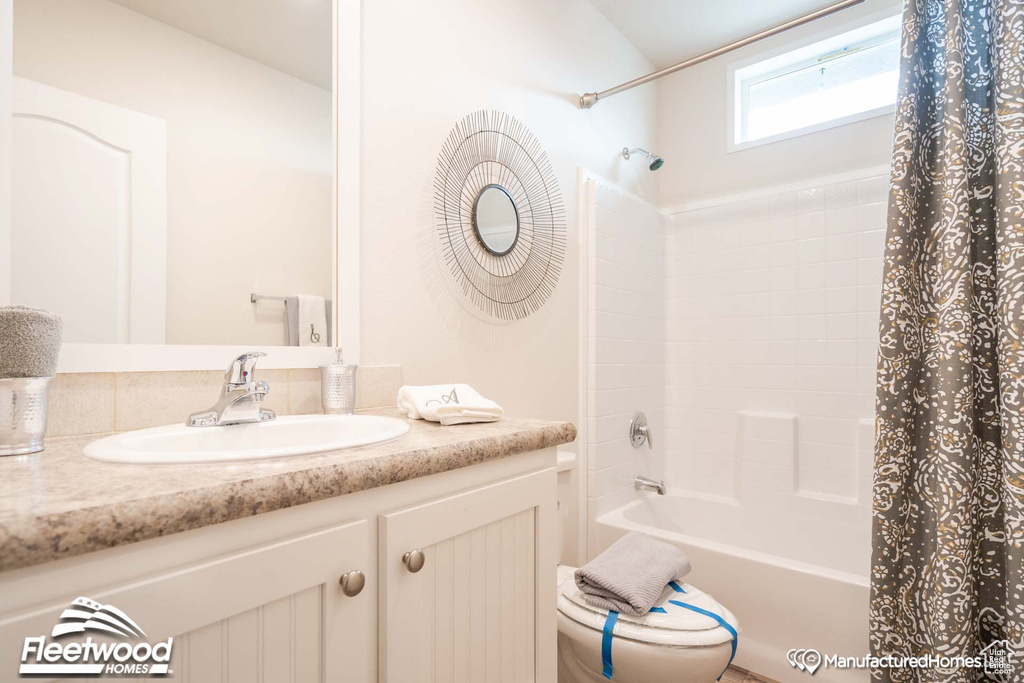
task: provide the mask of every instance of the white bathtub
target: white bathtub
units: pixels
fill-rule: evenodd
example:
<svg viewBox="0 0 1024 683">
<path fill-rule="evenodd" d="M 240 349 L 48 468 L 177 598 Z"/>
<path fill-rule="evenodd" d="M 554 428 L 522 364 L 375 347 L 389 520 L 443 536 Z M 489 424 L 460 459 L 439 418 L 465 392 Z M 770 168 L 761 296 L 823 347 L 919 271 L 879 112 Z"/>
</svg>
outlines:
<svg viewBox="0 0 1024 683">
<path fill-rule="evenodd" d="M 630 530 L 639 530 L 681 547 L 692 560 L 693 570 L 686 580 L 712 595 L 738 617 L 742 629 L 735 664 L 785 683 L 846 683 L 870 681 L 868 671 L 820 668 L 813 678 L 791 667 L 785 655 L 792 648 L 814 648 L 824 655 L 864 656 L 868 651 L 868 579 L 864 576 L 765 552 L 759 547 L 770 540 L 749 538 L 750 529 L 758 524 L 744 524 L 736 506 L 677 495 L 646 496 L 598 517 L 592 531 L 590 552 L 592 556 Z M 784 545 L 786 540 L 803 536 L 796 530 L 776 529 L 771 536 L 789 550 L 796 548 Z M 685 529 L 701 529 L 703 533 L 715 532 L 718 538 L 750 547 L 742 547 L 687 534 Z M 843 556 L 827 551 L 821 555 L 833 563 Z M 849 544 L 833 541 L 829 550 Z M 857 538 L 852 544 L 862 547 L 864 538 Z M 798 549 L 814 554 L 814 547 Z"/>
</svg>

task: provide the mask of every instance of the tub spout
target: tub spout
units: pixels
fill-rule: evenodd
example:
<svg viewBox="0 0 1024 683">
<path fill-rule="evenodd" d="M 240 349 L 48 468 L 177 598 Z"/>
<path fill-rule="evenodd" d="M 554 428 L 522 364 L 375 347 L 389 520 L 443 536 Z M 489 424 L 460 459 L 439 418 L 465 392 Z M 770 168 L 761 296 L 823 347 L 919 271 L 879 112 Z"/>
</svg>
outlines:
<svg viewBox="0 0 1024 683">
<path fill-rule="evenodd" d="M 654 490 L 660 495 L 665 495 L 666 489 L 664 481 L 659 481 L 648 478 L 638 474 L 634 481 L 635 490 Z"/>
</svg>

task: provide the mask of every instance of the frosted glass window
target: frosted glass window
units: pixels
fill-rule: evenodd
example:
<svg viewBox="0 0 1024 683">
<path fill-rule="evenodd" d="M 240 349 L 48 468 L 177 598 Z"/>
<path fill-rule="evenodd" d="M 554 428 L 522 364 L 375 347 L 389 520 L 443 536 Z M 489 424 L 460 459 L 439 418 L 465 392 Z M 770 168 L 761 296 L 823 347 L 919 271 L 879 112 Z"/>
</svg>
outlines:
<svg viewBox="0 0 1024 683">
<path fill-rule="evenodd" d="M 819 130 L 831 122 L 837 125 L 891 110 L 897 94 L 900 38 L 898 26 L 887 20 L 749 66 L 735 71 L 737 113 L 735 143 L 745 143 L 802 131 Z"/>
</svg>

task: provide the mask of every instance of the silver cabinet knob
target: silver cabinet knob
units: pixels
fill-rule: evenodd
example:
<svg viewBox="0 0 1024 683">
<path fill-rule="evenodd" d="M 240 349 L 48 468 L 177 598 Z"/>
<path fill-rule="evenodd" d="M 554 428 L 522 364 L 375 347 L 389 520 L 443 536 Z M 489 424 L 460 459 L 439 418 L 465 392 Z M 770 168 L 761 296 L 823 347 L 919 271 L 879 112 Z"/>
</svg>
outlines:
<svg viewBox="0 0 1024 683">
<path fill-rule="evenodd" d="M 353 597 L 359 594 L 365 586 L 365 576 L 362 571 L 356 570 L 342 575 L 340 579 L 340 584 L 343 592 L 346 596 Z"/>
<path fill-rule="evenodd" d="M 425 561 L 425 555 L 421 550 L 417 549 L 404 554 L 402 560 L 410 573 L 415 573 L 419 571 L 423 568 Z"/>
</svg>

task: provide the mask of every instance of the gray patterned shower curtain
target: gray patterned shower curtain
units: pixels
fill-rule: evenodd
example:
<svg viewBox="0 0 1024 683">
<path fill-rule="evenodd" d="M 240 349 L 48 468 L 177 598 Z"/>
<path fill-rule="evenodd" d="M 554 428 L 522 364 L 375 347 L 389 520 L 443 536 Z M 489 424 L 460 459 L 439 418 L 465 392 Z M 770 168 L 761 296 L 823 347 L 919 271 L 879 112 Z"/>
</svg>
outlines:
<svg viewBox="0 0 1024 683">
<path fill-rule="evenodd" d="M 1015 653 L 1011 672 L 998 675 L 971 668 L 875 669 L 875 681 L 935 681 L 1024 680 L 1024 360 L 1024 16 L 1024 0 L 906 0 L 880 325 L 870 620 L 871 654 L 878 656 L 970 656 L 1003 639 Z"/>
</svg>

